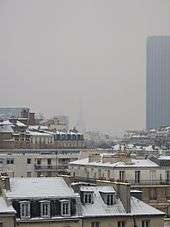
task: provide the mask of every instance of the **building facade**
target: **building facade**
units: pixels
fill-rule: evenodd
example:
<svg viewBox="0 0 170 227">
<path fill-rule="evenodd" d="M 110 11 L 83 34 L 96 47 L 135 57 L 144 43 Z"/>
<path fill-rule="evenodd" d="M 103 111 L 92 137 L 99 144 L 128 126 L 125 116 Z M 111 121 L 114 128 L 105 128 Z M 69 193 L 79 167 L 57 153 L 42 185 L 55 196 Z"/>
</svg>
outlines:
<svg viewBox="0 0 170 227">
<path fill-rule="evenodd" d="M 18 226 L 23 227 L 67 227 L 65 226 L 74 227 L 150 227 L 164 227 L 164 213 L 144 203 L 135 197 L 130 196 L 130 186 L 127 184 L 119 184 L 114 188 L 111 186 L 102 186 L 80 185 L 76 190 L 74 186 L 71 187 L 64 182 L 63 178 L 17 178 L 9 179 L 8 177 L 4 178 L 1 177 L 0 181 L 2 194 L 0 198 L 4 200 L 7 210 L 11 209 L 13 213 L 9 214 L 10 219 L 14 213 L 16 213 L 14 226 L 10 222 L 10 227 Z M 7 220 L 1 220 L 1 226 L 7 227 L 6 222 Z M 0 201 L 0 207 L 5 205 Z M 2 210 L 0 208 L 0 215 Z"/>
<path fill-rule="evenodd" d="M 51 148 L 52 149 L 57 148 L 55 149 L 70 148 L 85 148 L 84 135 L 76 131 L 71 131 L 71 130 L 63 132 L 61 131 L 55 131 L 53 132 L 48 130 L 43 126 L 35 126 L 29 127 L 23 123 L 17 120 L 15 121 L 8 120 L 0 122 L 0 148 L 9 149 L 7 148 L 13 149 L 17 148 L 19 149 L 23 148 L 38 149 L 47 149 Z"/>
<path fill-rule="evenodd" d="M 147 71 L 146 94 L 146 125 L 147 129 L 155 128 L 159 128 L 165 126 L 170 126 L 170 105 L 169 101 L 170 93 L 170 63 L 169 65 L 170 59 L 170 36 L 155 36 L 153 37 L 149 37 L 147 41 Z"/>
<path fill-rule="evenodd" d="M 19 150 L 15 149 L 17 150 L 0 150 L 0 171 L 7 174 L 8 176 L 13 177 L 38 177 L 42 176 L 47 177 L 54 177 L 61 173 L 64 174 L 69 174 L 68 166 L 69 162 L 77 160 L 80 156 L 80 150 L 76 149 L 63 149 L 59 150 L 55 149 L 37 149 L 29 150 L 25 149 Z"/>
<path fill-rule="evenodd" d="M 143 201 L 144 201 L 165 212 L 166 212 L 167 216 L 170 216 L 170 201 L 169 203 L 170 195 L 170 157 L 168 156 L 153 157 L 149 159 L 145 159 L 130 157 L 125 153 L 120 153 L 115 154 L 92 154 L 87 158 L 75 161 L 69 164 L 70 173 L 72 177 L 81 181 L 86 179 L 90 181 L 95 182 L 96 179 L 101 180 L 105 180 L 113 182 L 127 182 L 131 184 L 131 188 L 135 190 L 139 190 L 143 192 Z"/>
</svg>

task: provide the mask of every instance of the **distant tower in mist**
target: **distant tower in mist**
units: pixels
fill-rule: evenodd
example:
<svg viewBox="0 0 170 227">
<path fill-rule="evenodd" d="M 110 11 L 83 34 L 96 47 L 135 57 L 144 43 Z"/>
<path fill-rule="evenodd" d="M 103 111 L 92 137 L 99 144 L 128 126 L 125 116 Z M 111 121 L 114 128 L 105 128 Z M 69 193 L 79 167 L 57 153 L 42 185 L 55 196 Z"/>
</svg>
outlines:
<svg viewBox="0 0 170 227">
<path fill-rule="evenodd" d="M 78 113 L 77 119 L 77 123 L 76 127 L 78 131 L 84 133 L 86 129 L 85 128 L 84 119 L 83 114 L 82 101 L 80 104 L 80 109 Z"/>
<path fill-rule="evenodd" d="M 147 129 L 155 128 L 159 128 L 165 126 L 170 126 L 170 36 L 154 36 L 148 38 L 147 43 L 147 70 L 146 93 L 146 125 Z"/>
</svg>

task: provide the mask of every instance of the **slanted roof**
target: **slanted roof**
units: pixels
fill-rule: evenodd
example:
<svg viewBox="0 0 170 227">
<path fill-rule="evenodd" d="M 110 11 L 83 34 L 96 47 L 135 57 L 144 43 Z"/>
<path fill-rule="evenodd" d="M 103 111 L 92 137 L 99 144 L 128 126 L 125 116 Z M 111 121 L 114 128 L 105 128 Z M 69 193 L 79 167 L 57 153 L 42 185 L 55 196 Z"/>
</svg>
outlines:
<svg viewBox="0 0 170 227">
<path fill-rule="evenodd" d="M 139 167 L 150 167 L 148 168 L 155 167 L 159 167 L 159 165 L 155 163 L 148 159 L 132 159 L 132 163 L 130 164 L 124 163 L 126 162 L 122 162 L 118 161 L 120 162 L 111 163 L 107 162 L 108 163 L 96 162 L 89 162 L 89 159 L 87 158 L 83 159 L 82 159 L 75 161 L 71 162 L 68 164 L 79 165 L 95 166 L 108 167 L 121 168 L 125 168 L 130 167 L 128 168 Z"/>
<path fill-rule="evenodd" d="M 122 203 L 119 198 L 116 198 L 116 203 L 112 205 L 106 205 L 101 196 L 100 191 L 104 190 L 105 191 L 111 191 L 110 187 L 109 185 L 107 190 L 107 186 L 97 186 L 95 187 L 91 187 L 92 190 L 93 188 L 93 203 L 91 204 L 81 204 L 82 214 L 85 217 L 89 217 L 116 216 L 136 216 L 141 215 L 145 216 L 150 215 L 164 215 L 164 213 L 141 201 L 133 197 L 131 197 L 131 212 L 129 213 L 126 212 Z M 114 188 L 113 191 L 114 193 Z"/>
<path fill-rule="evenodd" d="M 3 197 L 0 197 L 0 215 L 3 214 L 7 214 L 11 213 L 15 214 L 16 212 L 12 206 L 13 205 L 8 205 L 6 201 Z"/>
<path fill-rule="evenodd" d="M 16 124 L 14 125 L 17 125 L 19 127 L 27 127 L 25 124 L 17 120 Z"/>
<path fill-rule="evenodd" d="M 28 130 L 26 131 L 29 135 L 34 136 L 52 136 L 52 134 L 48 132 L 47 134 L 47 132 L 39 131 L 34 131 Z"/>
<path fill-rule="evenodd" d="M 7 121 L 0 122 L 0 132 L 7 133 L 8 132 L 9 133 L 13 132 L 12 126 L 13 127 L 14 126 L 9 120 L 5 120 Z"/>
<path fill-rule="evenodd" d="M 26 199 L 37 198 L 41 199 L 48 198 L 62 198 L 75 197 L 74 191 L 67 185 L 63 179 L 64 178 L 57 177 L 59 178 L 47 178 L 44 177 L 40 178 L 11 178 L 10 181 L 10 186 L 11 190 L 4 193 L 6 193 L 6 197 L 10 199 Z"/>
</svg>

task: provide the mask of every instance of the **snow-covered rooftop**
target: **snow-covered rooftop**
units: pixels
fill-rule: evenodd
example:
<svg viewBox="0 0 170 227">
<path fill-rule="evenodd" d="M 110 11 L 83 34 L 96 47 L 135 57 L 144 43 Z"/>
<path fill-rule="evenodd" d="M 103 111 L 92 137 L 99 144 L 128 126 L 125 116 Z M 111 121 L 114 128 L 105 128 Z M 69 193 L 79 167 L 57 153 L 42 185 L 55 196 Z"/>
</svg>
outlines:
<svg viewBox="0 0 170 227">
<path fill-rule="evenodd" d="M 11 127 L 15 126 L 8 120 L 1 122 L 0 123 L 0 132 L 6 133 L 10 133 L 13 132 L 13 128 Z"/>
<path fill-rule="evenodd" d="M 131 197 L 131 212 L 129 213 L 126 212 L 122 203 L 119 198 L 116 198 L 116 200 L 115 204 L 111 205 L 107 205 L 103 200 L 100 193 L 103 189 L 103 186 L 99 186 L 95 187 L 88 186 L 89 190 L 92 189 L 94 193 L 93 196 L 93 203 L 91 204 L 84 204 L 86 205 L 81 204 L 82 211 L 82 215 L 88 217 L 94 217 L 101 216 L 99 217 L 106 216 L 124 216 L 143 215 L 164 215 L 164 213 L 141 201 L 133 197 Z M 107 186 L 104 186 L 104 190 L 108 191 L 106 190 Z M 110 191 L 110 186 L 108 186 L 108 190 Z"/>
<path fill-rule="evenodd" d="M 170 156 L 165 156 L 161 155 L 163 156 L 159 156 L 158 160 L 170 160 Z"/>
<path fill-rule="evenodd" d="M 16 213 L 16 212 L 12 206 L 13 205 L 8 205 L 6 200 L 2 197 L 0 197 L 0 214 L 5 213 L 3 214 L 8 213 Z"/>
<path fill-rule="evenodd" d="M 27 127 L 25 124 L 17 120 L 15 124 L 16 125 L 19 127 Z"/>
<path fill-rule="evenodd" d="M 119 162 L 112 163 L 106 162 L 108 163 L 96 162 L 89 162 L 89 159 L 87 158 L 83 159 L 82 159 L 72 162 L 68 163 L 71 165 L 84 165 L 93 166 L 110 167 L 118 168 L 120 167 L 124 168 L 129 167 L 131 168 L 136 167 L 159 167 L 159 165 L 155 163 L 148 159 L 132 159 L 132 160 L 131 164 L 128 164 L 124 162 L 119 161 Z"/>
<path fill-rule="evenodd" d="M 52 134 L 50 133 L 38 131 L 31 131 L 27 130 L 27 133 L 29 133 L 29 135 L 34 136 L 52 136 Z"/>
<path fill-rule="evenodd" d="M 27 129 L 32 130 L 48 130 L 48 126 L 38 125 L 32 125 L 34 126 L 31 125 L 27 127 L 29 128 Z"/>
<path fill-rule="evenodd" d="M 43 178 L 11 178 L 10 181 L 10 191 L 6 191 L 5 193 L 7 198 L 13 199 L 17 199 L 42 198 L 55 198 L 57 197 L 62 198 L 69 197 L 73 197 L 75 196 L 74 191 L 70 188 L 69 187 L 62 178 L 58 177 L 59 178 L 47 178 L 41 177 Z"/>
</svg>

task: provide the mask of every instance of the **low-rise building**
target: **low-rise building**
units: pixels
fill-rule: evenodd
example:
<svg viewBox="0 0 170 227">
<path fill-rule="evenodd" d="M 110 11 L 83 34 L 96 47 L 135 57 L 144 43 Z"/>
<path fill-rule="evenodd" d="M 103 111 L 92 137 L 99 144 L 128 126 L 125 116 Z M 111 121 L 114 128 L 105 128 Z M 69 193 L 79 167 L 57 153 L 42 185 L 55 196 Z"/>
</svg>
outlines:
<svg viewBox="0 0 170 227">
<path fill-rule="evenodd" d="M 130 195 L 130 184 L 119 184 L 114 188 L 111 186 L 92 186 L 88 185 L 82 186 L 80 185 L 79 189 L 75 191 L 69 186 L 65 182 L 62 178 L 15 178 L 11 179 L 7 178 L 1 178 L 1 186 L 2 194 L 1 199 L 5 198 L 6 206 L 16 212 L 16 220 L 14 225 L 10 224 L 10 227 L 18 226 L 23 227 L 31 226 L 36 227 L 102 227 L 163 227 L 164 223 L 164 213 L 148 205 L 136 198 Z M 7 227 L 6 222 L 8 220 L 1 220 L 2 226 Z M 0 208 L 1 204 L 2 200 L 0 200 Z"/>
</svg>

